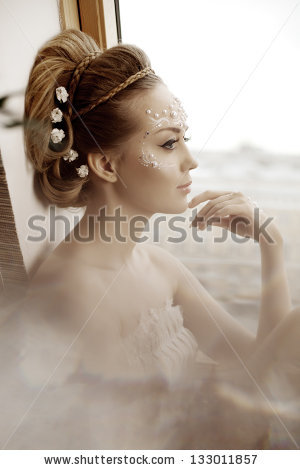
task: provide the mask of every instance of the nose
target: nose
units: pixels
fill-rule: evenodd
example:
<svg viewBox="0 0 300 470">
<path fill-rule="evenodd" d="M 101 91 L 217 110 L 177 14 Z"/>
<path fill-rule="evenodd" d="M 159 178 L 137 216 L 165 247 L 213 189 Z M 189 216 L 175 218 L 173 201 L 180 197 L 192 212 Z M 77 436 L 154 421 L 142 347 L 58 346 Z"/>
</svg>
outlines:
<svg viewBox="0 0 300 470">
<path fill-rule="evenodd" d="M 184 154 L 182 160 L 182 167 L 183 171 L 188 171 L 194 169 L 198 166 L 198 164 L 196 160 L 192 155 L 189 149 L 185 143 Z"/>
</svg>

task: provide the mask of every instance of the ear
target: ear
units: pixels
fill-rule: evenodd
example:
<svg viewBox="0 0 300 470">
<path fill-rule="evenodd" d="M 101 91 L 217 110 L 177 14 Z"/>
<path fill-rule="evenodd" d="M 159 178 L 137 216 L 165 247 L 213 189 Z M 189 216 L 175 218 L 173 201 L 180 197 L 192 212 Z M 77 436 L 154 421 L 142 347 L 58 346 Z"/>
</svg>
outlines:
<svg viewBox="0 0 300 470">
<path fill-rule="evenodd" d="M 113 182 L 117 182 L 117 175 L 115 170 L 113 166 L 105 155 L 98 153 L 89 153 L 87 157 L 88 165 L 91 170 L 99 177 L 106 181 Z"/>
</svg>

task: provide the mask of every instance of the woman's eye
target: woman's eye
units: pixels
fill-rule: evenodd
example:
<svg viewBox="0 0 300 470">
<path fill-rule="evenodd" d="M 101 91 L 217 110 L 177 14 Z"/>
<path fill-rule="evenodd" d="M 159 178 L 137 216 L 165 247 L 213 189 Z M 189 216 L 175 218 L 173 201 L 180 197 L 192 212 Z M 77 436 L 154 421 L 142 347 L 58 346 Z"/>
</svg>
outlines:
<svg viewBox="0 0 300 470">
<path fill-rule="evenodd" d="M 178 138 L 177 140 L 175 139 L 170 139 L 170 140 L 166 142 L 166 143 L 161 146 L 161 147 L 169 149 L 173 149 L 175 148 L 174 145 L 177 141 L 178 143 Z"/>
</svg>

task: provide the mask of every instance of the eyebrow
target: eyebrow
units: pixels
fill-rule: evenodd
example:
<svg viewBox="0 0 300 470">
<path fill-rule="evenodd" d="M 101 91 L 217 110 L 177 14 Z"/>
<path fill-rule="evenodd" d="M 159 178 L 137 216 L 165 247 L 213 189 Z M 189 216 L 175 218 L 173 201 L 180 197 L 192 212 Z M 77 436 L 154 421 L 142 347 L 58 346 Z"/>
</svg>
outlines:
<svg viewBox="0 0 300 470">
<path fill-rule="evenodd" d="M 154 133 L 156 134 L 163 131 L 167 131 L 169 130 L 173 131 L 177 133 L 180 133 L 183 128 L 186 131 L 188 128 L 188 126 L 185 127 L 180 128 L 176 127 L 171 127 L 161 128 L 156 132 Z"/>
</svg>

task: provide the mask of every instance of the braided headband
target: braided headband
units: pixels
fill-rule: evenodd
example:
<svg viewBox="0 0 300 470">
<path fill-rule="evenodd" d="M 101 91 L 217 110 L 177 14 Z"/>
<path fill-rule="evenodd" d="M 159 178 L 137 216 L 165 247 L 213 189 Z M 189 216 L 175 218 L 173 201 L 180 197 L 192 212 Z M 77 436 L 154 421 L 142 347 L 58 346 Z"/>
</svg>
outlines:
<svg viewBox="0 0 300 470">
<path fill-rule="evenodd" d="M 78 112 L 76 112 L 76 115 L 72 117 L 73 121 L 77 116 L 81 116 L 85 114 L 93 109 L 100 104 L 105 102 L 109 100 L 111 98 L 134 82 L 144 77 L 150 73 L 156 73 L 149 67 L 147 67 L 142 70 L 131 76 L 122 83 L 117 86 L 114 88 L 104 96 L 102 97 L 94 103 L 90 105 L 87 106 Z"/>
<path fill-rule="evenodd" d="M 77 64 L 76 68 L 74 70 L 69 86 L 69 101 L 72 102 L 74 95 L 74 93 L 80 80 L 80 78 L 83 72 L 87 69 L 90 64 L 97 56 L 101 54 L 101 52 L 99 51 L 93 51 L 85 56 L 85 57 L 81 62 Z M 72 109 L 71 108 L 70 113 L 71 114 L 72 113 Z"/>
</svg>

